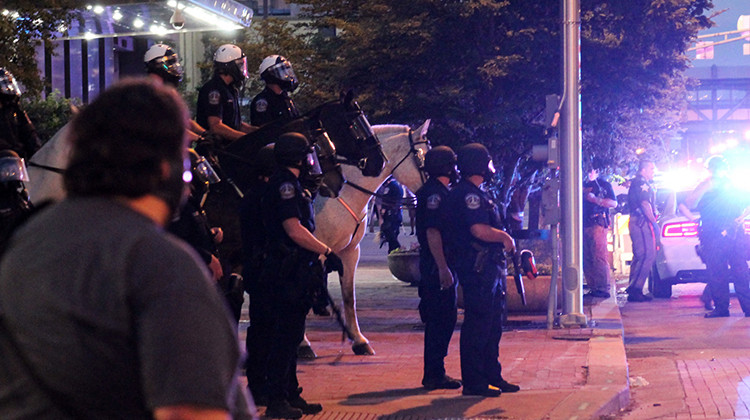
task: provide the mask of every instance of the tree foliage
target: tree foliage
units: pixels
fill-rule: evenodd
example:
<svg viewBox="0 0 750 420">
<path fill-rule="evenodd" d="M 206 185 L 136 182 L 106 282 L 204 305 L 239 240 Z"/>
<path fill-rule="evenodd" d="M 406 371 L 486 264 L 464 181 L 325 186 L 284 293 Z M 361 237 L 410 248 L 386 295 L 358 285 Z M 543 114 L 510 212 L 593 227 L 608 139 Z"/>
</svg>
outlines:
<svg viewBox="0 0 750 420">
<path fill-rule="evenodd" d="M 353 88 L 372 123 L 400 123 L 416 125 L 431 117 L 430 139 L 435 143 L 456 147 L 469 142 L 485 143 L 504 170 L 506 180 L 519 176 L 517 164 L 524 162 L 532 145 L 546 143 L 544 120 L 545 95 L 562 92 L 560 0 L 417 0 L 303 0 L 306 21 L 293 26 L 274 19 L 258 20 L 239 42 L 248 55 L 248 63 L 256 66 L 265 55 L 281 53 L 291 60 L 302 83 L 294 98 L 303 110 L 336 96 L 341 89 Z M 637 0 L 614 2 L 607 0 L 581 0 L 582 119 L 584 156 L 596 155 L 612 166 L 625 167 L 637 159 L 636 149 L 643 148 L 655 160 L 666 156 L 686 103 L 684 70 L 689 62 L 684 53 L 698 31 L 711 25 L 705 13 L 713 6 L 710 0 Z M 256 81 L 248 89 L 254 94 L 263 87 Z"/>
<path fill-rule="evenodd" d="M 75 10 L 84 6 L 85 0 L 4 0 L 0 9 L 0 67 L 5 67 L 24 85 L 27 94 L 36 95 L 42 91 L 44 84 L 37 68 L 36 53 L 36 48 L 43 44 L 47 53 L 52 53 L 52 44 L 43 41 L 55 39 L 61 25 L 69 24 L 76 16 Z"/>
</svg>

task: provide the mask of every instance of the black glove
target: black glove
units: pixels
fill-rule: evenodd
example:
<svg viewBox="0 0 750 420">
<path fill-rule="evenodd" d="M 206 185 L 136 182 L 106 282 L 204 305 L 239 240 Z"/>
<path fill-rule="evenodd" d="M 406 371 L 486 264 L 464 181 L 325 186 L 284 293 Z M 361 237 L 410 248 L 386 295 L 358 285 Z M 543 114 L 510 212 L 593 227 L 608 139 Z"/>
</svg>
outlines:
<svg viewBox="0 0 750 420">
<path fill-rule="evenodd" d="M 342 260 L 336 254 L 331 251 L 325 254 L 326 258 L 325 263 L 325 269 L 326 273 L 331 273 L 334 271 L 338 272 L 339 276 L 343 276 L 344 269 Z"/>
</svg>

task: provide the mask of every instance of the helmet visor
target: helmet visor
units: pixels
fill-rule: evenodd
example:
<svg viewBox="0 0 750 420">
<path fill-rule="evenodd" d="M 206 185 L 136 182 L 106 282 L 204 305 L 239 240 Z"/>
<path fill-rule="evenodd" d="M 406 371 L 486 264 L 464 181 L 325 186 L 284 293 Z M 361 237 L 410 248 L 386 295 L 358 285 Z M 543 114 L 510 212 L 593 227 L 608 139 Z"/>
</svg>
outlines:
<svg viewBox="0 0 750 420">
<path fill-rule="evenodd" d="M 315 139 L 315 143 L 320 152 L 319 154 L 324 157 L 331 157 L 336 154 L 336 150 L 335 146 L 328 135 L 324 130 L 322 133 L 318 135 Z"/>
<path fill-rule="evenodd" d="M 322 171 L 321 166 L 314 148 L 313 148 L 311 152 L 307 154 L 305 158 L 307 166 L 309 169 L 309 175 L 322 175 Z"/>
<path fill-rule="evenodd" d="M 271 67 L 266 70 L 269 74 L 269 75 L 278 80 L 282 84 L 287 86 L 292 87 L 292 91 L 297 86 L 298 82 L 295 74 L 291 66 L 288 61 L 283 61 Z"/>
<path fill-rule="evenodd" d="M 242 79 L 243 80 L 247 79 L 248 77 L 247 62 L 246 56 L 243 55 L 242 57 L 235 60 L 234 61 L 235 65 L 237 66 L 238 72 Z"/>
<path fill-rule="evenodd" d="M 181 78 L 183 74 L 183 70 L 179 61 L 178 56 L 174 53 L 170 54 L 172 55 L 167 55 L 163 57 L 163 63 L 166 71 L 170 74 Z"/>
<path fill-rule="evenodd" d="M 14 77 L 6 73 L 5 75 L 0 74 L 0 94 L 12 96 L 21 96 L 21 92 L 19 87 Z"/>
<path fill-rule="evenodd" d="M 354 120 L 350 128 L 354 137 L 361 141 L 364 141 L 371 137 L 375 137 L 374 132 L 367 119 L 363 113 L 360 113 Z"/>
<path fill-rule="evenodd" d="M 207 162 L 205 158 L 201 156 L 195 163 L 194 171 L 196 175 L 201 181 L 206 182 L 210 184 L 215 184 L 221 181 L 220 177 L 216 173 L 211 165 Z"/>
<path fill-rule="evenodd" d="M 0 160 L 0 182 L 21 181 L 28 182 L 29 178 L 23 158 L 11 157 L 2 157 Z"/>
</svg>

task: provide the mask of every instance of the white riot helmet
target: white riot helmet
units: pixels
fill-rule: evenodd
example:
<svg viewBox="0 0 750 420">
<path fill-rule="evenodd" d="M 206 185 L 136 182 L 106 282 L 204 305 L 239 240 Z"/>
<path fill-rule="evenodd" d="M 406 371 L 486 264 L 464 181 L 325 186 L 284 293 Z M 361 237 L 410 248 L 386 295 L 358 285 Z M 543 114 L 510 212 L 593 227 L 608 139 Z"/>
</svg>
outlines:
<svg viewBox="0 0 750 420">
<path fill-rule="evenodd" d="M 11 72 L 4 68 L 0 67 L 0 96 L 5 99 L 9 98 L 12 99 L 17 99 L 21 97 L 21 92 L 19 87 L 14 77 Z"/>
<path fill-rule="evenodd" d="M 183 70 L 179 62 L 178 55 L 172 47 L 164 44 L 156 44 L 147 50 L 144 56 L 144 61 L 147 73 L 155 74 L 161 77 L 164 81 L 178 87 L 183 75 Z"/>
<path fill-rule="evenodd" d="M 261 79 L 269 83 L 278 85 L 284 90 L 288 92 L 294 91 L 298 86 L 298 81 L 290 63 L 285 57 L 278 55 L 272 55 L 265 58 L 261 63 L 259 67 L 259 74 Z"/>
<path fill-rule="evenodd" d="M 235 86 L 240 86 L 248 76 L 246 60 L 246 56 L 238 46 L 231 44 L 224 44 L 218 48 L 214 55 L 214 69 L 219 74 L 226 74 L 233 77 Z"/>
</svg>

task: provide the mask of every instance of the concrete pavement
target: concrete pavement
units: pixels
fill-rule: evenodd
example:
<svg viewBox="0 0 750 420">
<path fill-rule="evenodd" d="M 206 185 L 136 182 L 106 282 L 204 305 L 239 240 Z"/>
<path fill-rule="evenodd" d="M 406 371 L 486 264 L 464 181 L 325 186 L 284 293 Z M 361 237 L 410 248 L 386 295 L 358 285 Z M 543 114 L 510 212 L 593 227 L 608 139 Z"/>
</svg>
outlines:
<svg viewBox="0 0 750 420">
<path fill-rule="evenodd" d="M 589 328 L 547 330 L 545 314 L 511 314 L 500 345 L 500 358 L 505 379 L 522 387 L 520 392 L 492 398 L 462 396 L 460 389 L 427 391 L 421 387 L 423 330 L 417 311 L 418 299 L 416 288 L 393 278 L 387 268 L 386 250 L 377 248 L 373 234 L 368 233 L 363 241 L 361 264 L 356 273 L 357 303 L 361 327 L 376 352 L 375 356 L 354 356 L 348 342 L 343 342 L 340 330 L 332 318 L 309 316 L 307 333 L 319 358 L 310 362 L 299 362 L 298 375 L 307 401 L 323 403 L 324 412 L 304 418 L 329 419 L 376 419 L 492 418 L 513 419 L 590 419 L 617 412 L 629 403 L 628 371 L 623 342 L 623 328 L 616 298 L 584 300 L 584 309 L 590 323 Z M 449 375 L 460 379 L 459 341 L 462 312 L 446 360 L 446 368 Z M 331 296 L 341 296 L 337 282 L 329 281 Z M 240 327 L 242 343 L 248 320 L 245 311 Z M 409 246 L 415 237 L 401 234 L 402 245 Z"/>
</svg>

